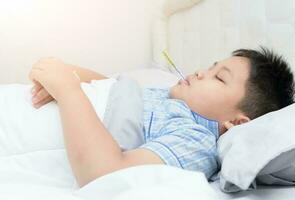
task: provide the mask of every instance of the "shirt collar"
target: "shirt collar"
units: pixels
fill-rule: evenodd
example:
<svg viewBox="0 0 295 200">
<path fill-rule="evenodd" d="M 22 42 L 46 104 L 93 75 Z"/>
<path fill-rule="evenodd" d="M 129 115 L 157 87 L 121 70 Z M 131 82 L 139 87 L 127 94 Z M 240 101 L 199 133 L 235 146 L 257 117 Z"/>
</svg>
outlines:
<svg viewBox="0 0 295 200">
<path fill-rule="evenodd" d="M 220 134 L 219 129 L 219 125 L 217 121 L 215 120 L 209 119 L 193 111 L 191 111 L 194 118 L 198 124 L 202 125 L 210 130 L 217 138 L 218 139 Z"/>
</svg>

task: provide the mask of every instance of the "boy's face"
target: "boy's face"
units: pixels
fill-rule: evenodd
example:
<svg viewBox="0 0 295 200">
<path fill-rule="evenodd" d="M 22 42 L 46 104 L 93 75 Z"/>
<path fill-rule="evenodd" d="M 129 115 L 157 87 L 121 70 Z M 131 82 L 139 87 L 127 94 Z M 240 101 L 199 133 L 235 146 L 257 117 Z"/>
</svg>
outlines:
<svg viewBox="0 0 295 200">
<path fill-rule="evenodd" d="M 234 56 L 215 63 L 208 69 L 199 71 L 186 77 L 186 81 L 180 81 L 170 89 L 170 98 L 183 100 L 193 111 L 207 118 L 215 120 L 219 122 L 223 122 L 234 119 L 236 115 L 240 114 L 240 111 L 236 108 L 238 103 L 244 98 L 246 84 L 250 70 L 250 64 L 248 58 Z"/>
</svg>

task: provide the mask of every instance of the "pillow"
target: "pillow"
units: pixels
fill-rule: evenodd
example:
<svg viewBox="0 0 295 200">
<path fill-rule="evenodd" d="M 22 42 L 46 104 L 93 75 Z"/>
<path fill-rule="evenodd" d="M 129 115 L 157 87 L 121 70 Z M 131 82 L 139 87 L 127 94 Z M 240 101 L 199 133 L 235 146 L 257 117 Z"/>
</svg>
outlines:
<svg viewBox="0 0 295 200">
<path fill-rule="evenodd" d="M 143 111 L 142 90 L 138 82 L 134 80 L 121 75 L 117 77 L 117 81 L 112 86 L 108 98 L 105 110 L 105 114 L 103 119 L 103 123 L 108 130 L 112 136 L 117 142 L 122 150 L 124 151 L 136 148 L 144 143 L 143 120 Z"/>
<path fill-rule="evenodd" d="M 295 149 L 294 149 L 287 152 L 283 153 L 279 156 L 270 162 L 259 174 L 256 179 L 258 184 L 277 185 L 294 185 L 295 183 L 295 158 Z"/>
<path fill-rule="evenodd" d="M 222 190 L 226 192 L 235 192 L 252 188 L 256 188 L 256 183 L 283 185 L 295 185 L 295 177 L 294 173 L 295 167 L 295 134 L 294 127 L 295 103 L 289 106 L 277 111 L 269 113 L 247 123 L 233 127 L 226 133 L 219 138 L 218 143 L 218 152 L 220 161 L 222 165 L 220 175 L 220 185 Z"/>
</svg>

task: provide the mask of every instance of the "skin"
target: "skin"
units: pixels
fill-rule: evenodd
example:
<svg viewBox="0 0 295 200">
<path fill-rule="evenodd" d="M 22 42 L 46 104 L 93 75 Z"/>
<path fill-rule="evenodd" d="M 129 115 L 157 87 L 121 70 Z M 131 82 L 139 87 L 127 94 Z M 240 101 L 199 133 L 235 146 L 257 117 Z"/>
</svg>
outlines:
<svg viewBox="0 0 295 200">
<path fill-rule="evenodd" d="M 180 81 L 170 89 L 170 98 L 183 100 L 193 111 L 212 120 L 218 121 L 219 124 L 220 134 L 224 133 L 233 126 L 244 123 L 250 120 L 244 113 L 237 108 L 238 103 L 244 98 L 246 89 L 246 82 L 249 76 L 250 66 L 247 58 L 234 56 L 214 63 L 210 68 L 199 71 L 186 77 L 186 81 Z"/>
</svg>

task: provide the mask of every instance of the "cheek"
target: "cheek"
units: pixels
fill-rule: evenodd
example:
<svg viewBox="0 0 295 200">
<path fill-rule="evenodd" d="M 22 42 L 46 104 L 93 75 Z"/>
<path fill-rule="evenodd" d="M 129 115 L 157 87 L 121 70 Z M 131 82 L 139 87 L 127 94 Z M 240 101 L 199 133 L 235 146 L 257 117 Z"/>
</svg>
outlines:
<svg viewBox="0 0 295 200">
<path fill-rule="evenodd" d="M 215 108 L 221 109 L 224 107 L 226 107 L 232 104 L 232 95 L 227 92 L 223 87 L 212 85 L 212 87 L 206 86 L 208 87 L 204 87 L 194 88 L 193 92 L 190 93 L 190 99 L 193 99 L 198 102 L 199 105 Z"/>
<path fill-rule="evenodd" d="M 199 85 L 199 87 L 197 87 L 191 88 L 191 90 L 190 95 L 195 97 L 197 99 L 212 101 L 217 100 L 220 95 L 221 97 L 221 94 L 222 88 L 219 87 L 215 85 L 211 85 L 207 84 L 208 85 Z"/>
<path fill-rule="evenodd" d="M 219 104 L 219 108 L 220 113 L 223 113 L 223 117 L 227 117 L 225 116 L 230 115 L 236 110 L 236 106 L 237 106 L 240 95 L 238 91 L 236 92 L 229 91 L 227 92 L 222 93 L 218 99 L 217 105 L 218 104 Z"/>
</svg>

